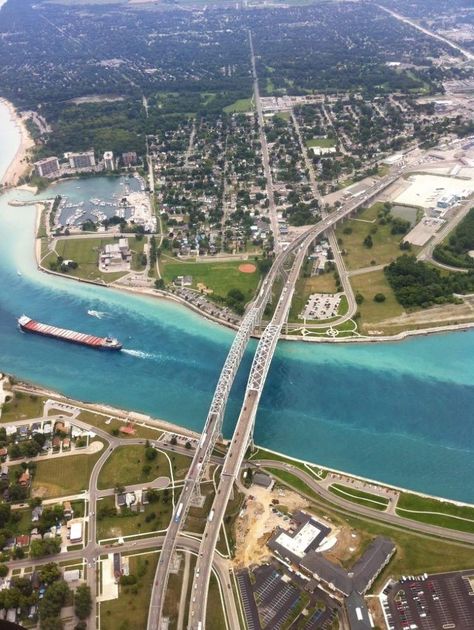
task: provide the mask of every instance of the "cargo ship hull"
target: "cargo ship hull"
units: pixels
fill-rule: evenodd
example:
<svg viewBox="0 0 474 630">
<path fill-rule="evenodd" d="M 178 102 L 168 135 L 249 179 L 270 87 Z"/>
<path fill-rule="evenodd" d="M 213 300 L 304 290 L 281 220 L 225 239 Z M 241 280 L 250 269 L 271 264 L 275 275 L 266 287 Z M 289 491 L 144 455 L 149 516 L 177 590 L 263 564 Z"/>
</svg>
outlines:
<svg viewBox="0 0 474 630">
<path fill-rule="evenodd" d="M 20 328 L 24 332 L 57 339 L 71 343 L 88 347 L 99 350 L 120 351 L 123 347 L 121 343 L 116 339 L 108 337 L 100 337 L 57 327 L 35 321 L 24 315 L 18 319 L 18 324 Z"/>
</svg>

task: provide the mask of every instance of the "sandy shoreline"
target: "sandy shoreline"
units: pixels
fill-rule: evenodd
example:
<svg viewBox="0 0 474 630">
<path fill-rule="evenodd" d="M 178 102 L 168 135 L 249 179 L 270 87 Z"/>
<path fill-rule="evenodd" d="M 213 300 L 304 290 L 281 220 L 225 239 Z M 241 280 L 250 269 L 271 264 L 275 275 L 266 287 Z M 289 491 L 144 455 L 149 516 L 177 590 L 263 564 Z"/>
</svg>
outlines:
<svg viewBox="0 0 474 630">
<path fill-rule="evenodd" d="M 15 155 L 0 181 L 0 184 L 6 187 L 12 187 L 16 185 L 26 170 L 28 165 L 26 160 L 29 150 L 34 146 L 34 142 L 27 130 L 23 119 L 18 113 L 12 104 L 8 101 L 0 98 L 0 102 L 6 105 L 9 111 L 11 119 L 19 129 L 21 138 L 19 146 Z"/>
</svg>

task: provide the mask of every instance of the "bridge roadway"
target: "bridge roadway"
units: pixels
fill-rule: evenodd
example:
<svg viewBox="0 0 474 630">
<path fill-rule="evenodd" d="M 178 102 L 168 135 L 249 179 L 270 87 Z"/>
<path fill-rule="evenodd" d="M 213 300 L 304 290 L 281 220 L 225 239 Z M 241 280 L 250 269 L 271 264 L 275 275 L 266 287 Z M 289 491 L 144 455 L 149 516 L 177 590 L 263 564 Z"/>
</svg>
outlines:
<svg viewBox="0 0 474 630">
<path fill-rule="evenodd" d="M 282 270 L 284 264 L 294 252 L 304 244 L 297 257 L 302 263 L 307 248 L 311 241 L 389 186 L 400 176 L 401 170 L 397 168 L 394 172 L 367 190 L 365 194 L 356 200 L 343 206 L 327 216 L 317 224 L 309 228 L 295 239 L 286 250 L 280 252 L 276 257 L 273 265 L 262 285 L 254 302 L 248 310 L 235 337 L 221 372 L 198 447 L 195 452 L 185 483 L 166 534 L 156 572 L 151 595 L 147 630 L 158 630 L 161 626 L 163 610 L 171 563 L 178 538 L 206 464 L 209 460 L 216 442 L 221 433 L 224 414 L 229 393 L 249 339 L 256 325 L 260 322 L 266 305 L 270 299 L 273 282 Z M 291 274 L 293 284 L 286 284 L 282 297 L 274 316 L 282 314 L 282 307 L 290 304 L 294 286 L 299 272 L 299 267 L 297 272 Z M 271 339 L 273 349 L 263 366 L 264 382 L 279 333 Z M 270 323 L 262 337 L 267 341 L 272 328 Z M 211 558 L 216 544 L 206 555 Z M 238 458 L 241 462 L 244 453 Z M 249 427 L 254 422 L 252 417 Z"/>
</svg>

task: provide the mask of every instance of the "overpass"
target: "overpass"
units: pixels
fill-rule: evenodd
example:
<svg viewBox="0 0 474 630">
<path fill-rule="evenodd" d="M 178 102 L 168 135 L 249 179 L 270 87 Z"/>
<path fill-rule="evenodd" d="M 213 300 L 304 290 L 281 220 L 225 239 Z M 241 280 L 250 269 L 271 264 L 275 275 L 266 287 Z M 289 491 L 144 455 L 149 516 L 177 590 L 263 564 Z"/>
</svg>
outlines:
<svg viewBox="0 0 474 630">
<path fill-rule="evenodd" d="M 242 409 L 224 465 L 220 483 L 204 534 L 196 566 L 190 610 L 190 627 L 204 629 L 208 585 L 215 548 L 228 500 L 242 461 L 253 434 L 253 427 L 260 397 L 280 333 L 289 311 L 296 281 L 308 247 L 314 239 L 372 199 L 395 181 L 402 171 L 397 168 L 393 173 L 368 189 L 365 194 L 324 217 L 321 221 L 298 236 L 286 249 L 278 254 L 254 301 L 248 309 L 230 349 L 219 378 L 200 440 L 166 534 L 156 571 L 150 602 L 147 630 L 160 630 L 171 563 L 181 531 L 194 495 L 217 440 L 221 434 L 224 415 L 229 394 L 242 358 L 253 330 L 261 321 L 265 307 L 270 300 L 273 283 L 278 275 L 283 271 L 284 265 L 295 254 L 295 259 L 271 322 L 267 325 L 258 345 L 252 366 Z"/>
</svg>

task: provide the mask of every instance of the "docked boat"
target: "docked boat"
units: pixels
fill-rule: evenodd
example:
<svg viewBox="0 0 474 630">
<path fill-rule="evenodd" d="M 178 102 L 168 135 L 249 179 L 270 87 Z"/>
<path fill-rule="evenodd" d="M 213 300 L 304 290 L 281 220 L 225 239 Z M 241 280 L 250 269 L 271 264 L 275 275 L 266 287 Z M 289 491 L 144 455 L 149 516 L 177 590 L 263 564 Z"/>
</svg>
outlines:
<svg viewBox="0 0 474 630">
<path fill-rule="evenodd" d="M 117 339 L 109 337 L 99 337 L 83 333 L 44 324 L 31 319 L 23 314 L 18 320 L 18 325 L 22 331 L 59 339 L 65 341 L 101 350 L 109 350 L 120 351 L 123 346 Z"/>
</svg>

